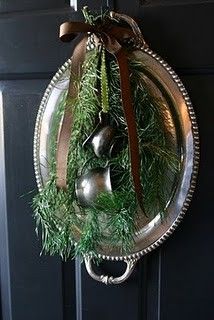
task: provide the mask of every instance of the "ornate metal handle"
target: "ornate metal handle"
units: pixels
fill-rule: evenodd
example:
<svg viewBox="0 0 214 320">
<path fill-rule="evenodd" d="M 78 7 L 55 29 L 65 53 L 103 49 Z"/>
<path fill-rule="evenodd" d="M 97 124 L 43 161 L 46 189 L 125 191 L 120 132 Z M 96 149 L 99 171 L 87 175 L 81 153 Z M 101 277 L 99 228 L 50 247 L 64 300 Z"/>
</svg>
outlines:
<svg viewBox="0 0 214 320">
<path fill-rule="evenodd" d="M 126 22 L 132 29 L 133 33 L 134 33 L 136 38 L 135 40 L 135 44 L 140 47 L 147 48 L 148 46 L 144 39 L 144 38 L 138 25 L 135 20 L 131 18 L 131 17 L 124 14 L 117 13 L 111 10 L 110 15 L 113 19 L 115 19 L 119 21 L 121 20 Z"/>
<path fill-rule="evenodd" d="M 127 280 L 133 271 L 138 260 L 139 259 L 134 259 L 124 260 L 124 261 L 127 265 L 125 272 L 119 277 L 114 278 L 113 276 L 103 275 L 98 275 L 94 272 L 92 267 L 91 258 L 89 257 L 85 257 L 84 260 L 85 260 L 85 264 L 88 274 L 95 280 L 103 283 L 107 285 L 110 284 L 119 284 Z"/>
</svg>

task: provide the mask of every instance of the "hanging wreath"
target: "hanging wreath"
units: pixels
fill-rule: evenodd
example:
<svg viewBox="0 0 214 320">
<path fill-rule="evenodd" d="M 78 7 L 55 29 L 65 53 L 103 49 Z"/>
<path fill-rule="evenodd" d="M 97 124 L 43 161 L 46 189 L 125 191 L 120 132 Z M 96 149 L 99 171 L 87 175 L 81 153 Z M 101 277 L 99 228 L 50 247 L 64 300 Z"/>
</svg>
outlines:
<svg viewBox="0 0 214 320">
<path fill-rule="evenodd" d="M 182 155 L 172 116 L 169 111 L 168 95 L 163 96 L 164 86 L 151 76 L 149 68 L 139 55 L 139 51 L 146 50 L 147 46 L 135 21 L 127 16 L 107 11 L 100 15 L 93 14 L 85 7 L 83 11 L 85 22 L 66 22 L 61 26 L 60 37 L 62 41 L 71 41 L 79 31 L 83 36 L 74 49 L 73 56 L 69 68 L 70 75 L 69 88 L 60 96 L 51 119 L 51 128 L 48 133 L 48 177 L 39 192 L 34 198 L 33 205 L 37 225 L 42 227 L 43 251 L 53 254 L 58 254 L 65 258 L 78 255 L 92 257 L 96 260 L 104 248 L 111 253 L 115 251 L 122 255 L 129 255 L 135 247 L 137 234 L 141 221 L 150 221 L 159 215 L 163 221 L 170 201 L 173 196 L 177 179 L 182 169 Z"/>
</svg>

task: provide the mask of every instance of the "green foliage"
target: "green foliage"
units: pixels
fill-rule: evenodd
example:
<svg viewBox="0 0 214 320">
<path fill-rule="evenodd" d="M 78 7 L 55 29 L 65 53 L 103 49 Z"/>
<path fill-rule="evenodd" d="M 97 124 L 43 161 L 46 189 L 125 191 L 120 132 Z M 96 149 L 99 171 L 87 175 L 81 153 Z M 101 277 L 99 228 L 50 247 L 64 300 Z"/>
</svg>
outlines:
<svg viewBox="0 0 214 320">
<path fill-rule="evenodd" d="M 65 107 L 65 99 L 60 103 L 52 122 L 52 131 L 50 137 L 50 154 L 49 165 L 50 179 L 43 189 L 33 200 L 33 207 L 37 224 L 42 226 L 43 249 L 51 254 L 59 253 L 62 257 L 66 258 L 70 256 L 73 249 L 74 234 L 72 225 L 81 225 L 81 221 L 76 214 L 76 206 L 74 193 L 75 185 L 75 180 L 78 174 L 78 169 L 82 167 L 84 163 L 87 159 L 83 151 L 82 144 L 87 135 L 94 127 L 94 123 L 98 110 L 98 100 L 96 92 L 98 53 L 95 51 L 88 53 L 84 66 L 85 71 L 81 80 L 78 99 L 75 104 L 70 106 L 73 110 L 74 123 L 72 129 L 72 137 L 70 141 L 70 148 L 68 166 L 68 193 L 62 190 L 58 190 L 55 183 L 56 175 L 55 169 L 56 163 L 55 159 L 56 149 L 56 142 L 59 125 L 59 117 L 61 117 Z M 66 102 L 68 108 L 68 103 L 70 101 Z"/>
<path fill-rule="evenodd" d="M 167 109 L 162 99 L 155 97 L 151 90 L 145 77 L 145 68 L 142 63 L 135 60 L 130 60 L 129 64 L 131 72 L 130 78 L 134 103 L 133 104 L 137 121 L 137 125 L 141 160 L 141 181 L 142 181 L 145 212 L 146 216 L 155 216 L 159 211 L 164 215 L 165 206 L 171 192 L 172 186 L 174 179 L 174 175 L 179 169 L 179 162 L 176 153 L 172 148 L 173 142 L 173 138 L 171 134 L 169 120 L 167 114 Z M 123 114 L 122 105 L 120 99 L 120 87 L 118 67 L 115 61 L 111 61 L 109 67 L 111 71 L 109 75 L 109 90 L 111 113 L 115 119 L 120 124 L 119 129 L 119 136 L 124 138 L 127 142 L 127 132 Z M 114 159 L 120 163 L 124 170 L 124 176 L 120 183 L 126 186 L 131 179 L 130 174 L 130 165 L 128 147 L 122 151 L 121 159 Z"/>
<path fill-rule="evenodd" d="M 137 203 L 132 181 L 127 133 L 127 126 L 125 121 L 121 102 L 119 72 L 118 66 L 115 61 L 103 58 L 103 53 L 95 50 L 87 54 L 83 76 L 79 84 L 79 95 L 76 101 L 67 100 L 66 104 L 72 108 L 74 120 L 71 136 L 68 163 L 68 191 L 58 190 L 55 184 L 55 167 L 56 140 L 59 127 L 59 123 L 65 108 L 65 97 L 63 97 L 54 116 L 50 138 L 51 144 L 49 164 L 50 179 L 41 192 L 34 198 L 33 205 L 37 226 L 42 225 L 43 249 L 51 254 L 60 254 L 64 259 L 77 254 L 83 255 L 88 254 L 97 259 L 97 250 L 101 250 L 104 246 L 113 246 L 119 248 L 122 254 L 128 254 L 134 245 L 134 236 L 136 228 L 137 215 L 144 213 L 138 211 Z M 130 78 L 140 146 L 141 166 L 141 175 L 145 208 L 145 215 L 152 217 L 160 213 L 164 215 L 166 205 L 172 191 L 175 173 L 179 170 L 179 162 L 175 152 L 172 147 L 173 143 L 166 107 L 162 99 L 155 97 L 145 77 L 146 70 L 142 63 L 131 59 L 130 65 L 131 74 Z M 75 180 L 81 173 L 83 166 L 87 172 L 88 168 L 105 167 L 107 161 L 112 170 L 112 179 L 117 182 L 112 193 L 103 193 L 99 195 L 94 204 L 89 208 L 83 208 L 78 205 L 75 195 Z M 107 157 L 97 158 L 90 148 L 83 148 L 83 142 L 92 132 L 95 127 L 101 107 L 108 110 L 112 123 L 117 123 L 117 138 L 122 146 L 115 157 Z M 102 91 L 101 104 L 97 90 L 98 81 Z M 97 70 L 101 61 L 101 70 Z M 74 249 L 73 242 L 77 243 Z M 102 66 L 105 61 L 106 67 Z"/>
<path fill-rule="evenodd" d="M 101 14 L 97 12 L 91 12 L 87 6 L 83 7 L 82 11 L 85 21 L 91 25 L 105 24 L 106 22 L 106 21 L 110 20 L 109 10 L 107 9 L 101 12 Z"/>
<path fill-rule="evenodd" d="M 111 194 L 106 193 L 100 194 L 96 202 L 96 204 L 100 211 L 108 217 L 106 225 L 106 230 L 108 230 L 110 235 L 109 237 L 111 245 L 115 246 L 120 248 L 121 253 L 126 253 L 131 249 L 134 242 L 133 238 L 135 229 L 134 213 L 136 210 L 137 205 L 134 193 L 128 193 L 124 191 L 116 191 Z"/>
</svg>

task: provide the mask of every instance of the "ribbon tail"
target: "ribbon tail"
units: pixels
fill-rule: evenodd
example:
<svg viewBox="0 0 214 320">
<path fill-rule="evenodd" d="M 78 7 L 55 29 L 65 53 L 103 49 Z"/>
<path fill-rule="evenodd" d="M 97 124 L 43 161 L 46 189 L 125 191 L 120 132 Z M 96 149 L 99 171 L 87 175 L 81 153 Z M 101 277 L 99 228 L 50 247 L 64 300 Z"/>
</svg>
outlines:
<svg viewBox="0 0 214 320">
<path fill-rule="evenodd" d="M 69 82 L 69 87 L 66 102 L 65 110 L 62 122 L 58 133 L 58 137 L 56 155 L 56 184 L 58 188 L 62 189 L 67 190 L 67 164 L 69 151 L 69 147 L 71 135 L 73 120 L 73 111 L 72 104 L 76 99 L 78 94 L 78 90 L 76 80 L 81 78 L 82 72 L 82 65 L 85 59 L 86 48 L 87 42 L 87 36 L 86 36 L 78 43 L 73 52 L 71 67 L 71 74 Z"/>
<path fill-rule="evenodd" d="M 133 180 L 134 187 L 139 206 L 144 212 L 143 201 L 143 195 L 141 181 L 140 176 L 140 169 L 141 165 L 137 130 L 134 111 L 132 100 L 130 81 L 130 76 L 127 58 L 125 52 L 123 48 L 122 48 L 114 54 L 117 60 L 119 66 L 120 74 L 120 80 L 121 94 L 124 113 L 126 119 L 128 131 L 129 146 L 131 169 Z"/>
</svg>

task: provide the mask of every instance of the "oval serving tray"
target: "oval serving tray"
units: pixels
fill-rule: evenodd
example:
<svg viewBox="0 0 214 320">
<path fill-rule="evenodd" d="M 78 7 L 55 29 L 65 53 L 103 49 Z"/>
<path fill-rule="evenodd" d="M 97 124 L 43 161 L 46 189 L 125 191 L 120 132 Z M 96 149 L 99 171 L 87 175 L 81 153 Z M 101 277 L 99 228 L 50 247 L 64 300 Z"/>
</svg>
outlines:
<svg viewBox="0 0 214 320">
<path fill-rule="evenodd" d="M 86 268 L 89 273 L 94 279 L 107 284 L 117 284 L 122 282 L 127 279 L 133 270 L 138 259 L 159 246 L 168 238 L 178 225 L 182 219 L 190 203 L 195 186 L 199 159 L 199 140 L 198 129 L 194 111 L 188 95 L 182 83 L 176 74 L 166 62 L 149 48 L 134 51 L 133 55 L 145 65 L 147 72 L 146 76 L 151 86 L 157 94 L 161 96 L 167 106 L 169 123 L 174 139 L 175 149 L 181 161 L 181 169 L 174 179 L 171 189 L 171 196 L 167 204 L 166 213 L 164 217 L 159 214 L 152 218 L 142 218 L 142 221 L 138 221 L 139 226 L 135 236 L 135 245 L 132 251 L 127 255 L 121 255 L 119 251 L 114 248 L 107 248 L 103 247 L 102 251 L 98 252 L 100 258 L 110 260 L 121 260 L 126 262 L 127 266 L 125 273 L 120 277 L 115 278 L 105 275 L 100 276 L 95 274 L 92 268 L 90 257 L 85 257 Z M 35 129 L 34 142 L 34 161 L 36 180 L 40 192 L 49 177 L 48 167 L 49 151 L 49 137 L 53 115 L 59 102 L 62 98 L 68 88 L 71 60 L 68 60 L 58 71 L 51 81 L 44 95 L 38 112 Z"/>
</svg>

